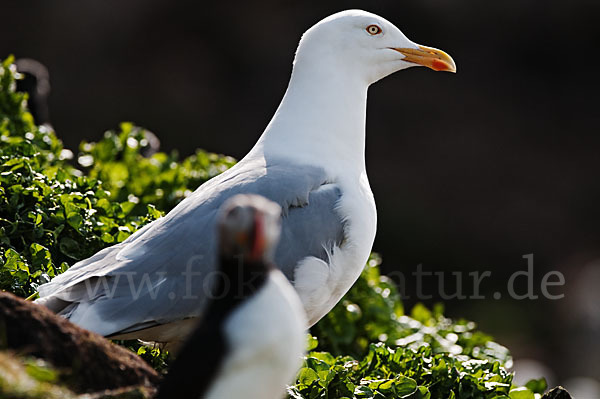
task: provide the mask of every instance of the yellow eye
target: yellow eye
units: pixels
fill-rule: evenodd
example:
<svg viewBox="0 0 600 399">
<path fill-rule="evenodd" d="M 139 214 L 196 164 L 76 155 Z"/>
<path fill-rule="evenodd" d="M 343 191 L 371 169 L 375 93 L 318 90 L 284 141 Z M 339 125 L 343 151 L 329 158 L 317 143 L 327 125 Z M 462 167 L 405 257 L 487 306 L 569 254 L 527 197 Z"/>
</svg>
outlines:
<svg viewBox="0 0 600 399">
<path fill-rule="evenodd" d="M 369 25 L 366 29 L 368 33 L 372 35 L 376 35 L 382 33 L 382 29 L 377 25 Z"/>
</svg>

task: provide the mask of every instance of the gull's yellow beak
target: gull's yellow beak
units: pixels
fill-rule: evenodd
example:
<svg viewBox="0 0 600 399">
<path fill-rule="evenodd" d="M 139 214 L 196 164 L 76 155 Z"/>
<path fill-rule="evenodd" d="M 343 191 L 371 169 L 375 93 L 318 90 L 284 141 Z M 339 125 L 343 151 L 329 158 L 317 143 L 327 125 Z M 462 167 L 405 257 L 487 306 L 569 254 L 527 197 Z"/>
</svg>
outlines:
<svg viewBox="0 0 600 399">
<path fill-rule="evenodd" d="M 437 49 L 418 45 L 418 49 L 410 48 L 391 48 L 394 50 L 399 52 L 406 57 L 402 61 L 410 62 L 428 67 L 436 71 L 444 71 L 456 73 L 456 66 L 452 58 L 446 53 Z"/>
</svg>

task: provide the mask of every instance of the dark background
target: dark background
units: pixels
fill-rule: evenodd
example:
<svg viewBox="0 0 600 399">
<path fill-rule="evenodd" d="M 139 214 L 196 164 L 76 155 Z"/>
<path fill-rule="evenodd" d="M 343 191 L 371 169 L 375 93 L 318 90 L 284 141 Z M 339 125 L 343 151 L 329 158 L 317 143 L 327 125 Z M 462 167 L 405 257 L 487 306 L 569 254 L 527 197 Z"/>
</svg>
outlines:
<svg viewBox="0 0 600 399">
<path fill-rule="evenodd" d="M 597 0 L 543 1 L 512 0 L 491 2 L 470 0 L 342 1 L 315 2 L 267 1 L 255 3 L 138 0 L 120 1 L 23 1 L 2 3 L 0 58 L 11 54 L 40 60 L 50 71 L 52 90 L 49 100 L 51 122 L 67 147 L 75 150 L 82 139 L 93 140 L 125 119 L 150 129 L 161 139 L 162 149 L 186 155 L 198 147 L 240 158 L 249 150 L 270 119 L 285 90 L 295 49 L 302 32 L 326 15 L 348 8 L 362 8 L 387 18 L 417 43 L 440 48 L 451 54 L 459 67 L 456 75 L 415 68 L 390 76 L 370 88 L 367 127 L 367 166 L 379 213 L 378 234 L 374 249 L 383 255 L 385 272 L 404 272 L 408 307 L 417 301 L 413 271 L 419 263 L 427 271 L 446 271 L 445 292 L 456 292 L 456 282 L 450 271 L 462 272 L 463 293 L 473 293 L 469 272 L 491 270 L 493 276 L 482 283 L 481 292 L 487 299 L 446 301 L 448 315 L 469 317 L 511 349 L 524 376 L 531 365 L 547 374 L 553 383 L 578 384 L 571 378 L 586 376 L 600 379 L 600 215 L 598 78 L 596 56 L 600 39 L 600 4 Z M 541 279 L 546 272 L 559 269 L 566 277 L 565 287 L 553 287 L 550 293 L 565 294 L 564 300 L 517 300 L 508 298 L 507 283 L 511 274 L 528 266 L 522 255 L 534 253 L 534 289 L 539 296 Z M 424 291 L 434 295 L 427 305 L 442 300 L 437 279 L 426 277 Z M 525 278 L 518 278 L 517 292 L 526 291 Z M 492 296 L 498 291 L 504 296 L 499 301 Z"/>
</svg>

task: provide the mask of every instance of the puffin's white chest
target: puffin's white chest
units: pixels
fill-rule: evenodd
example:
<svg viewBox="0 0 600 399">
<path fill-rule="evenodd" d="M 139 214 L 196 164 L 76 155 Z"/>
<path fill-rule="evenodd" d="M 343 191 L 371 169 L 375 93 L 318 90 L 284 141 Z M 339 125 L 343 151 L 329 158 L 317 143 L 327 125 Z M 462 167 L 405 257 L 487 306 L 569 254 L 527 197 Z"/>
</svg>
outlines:
<svg viewBox="0 0 600 399">
<path fill-rule="evenodd" d="M 250 299 L 232 314 L 227 321 L 224 329 L 229 348 L 228 357 L 222 365 L 213 384 L 204 399 L 227 399 L 231 398 L 260 399 L 282 398 L 287 384 L 291 383 L 301 364 L 306 342 L 306 320 L 301 303 L 286 278 L 279 271 L 271 273 L 269 280 L 257 295 Z"/>
<path fill-rule="evenodd" d="M 314 324 L 332 309 L 357 280 L 370 254 L 375 236 L 377 219 L 374 199 L 367 180 L 366 174 L 362 174 L 358 184 L 346 184 L 340 182 L 342 194 L 337 210 L 345 220 L 345 240 L 339 247 L 335 247 L 330 255 L 329 262 L 313 257 L 308 257 L 299 262 L 294 275 L 294 286 L 304 305 L 310 326 Z"/>
</svg>

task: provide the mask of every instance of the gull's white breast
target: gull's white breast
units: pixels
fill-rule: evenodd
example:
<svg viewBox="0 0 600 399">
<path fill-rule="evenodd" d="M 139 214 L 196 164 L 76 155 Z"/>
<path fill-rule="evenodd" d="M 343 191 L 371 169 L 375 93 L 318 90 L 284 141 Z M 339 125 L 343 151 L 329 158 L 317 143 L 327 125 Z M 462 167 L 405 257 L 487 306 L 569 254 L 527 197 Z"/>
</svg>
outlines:
<svg viewBox="0 0 600 399">
<path fill-rule="evenodd" d="M 310 327 L 314 324 L 332 309 L 357 280 L 367 261 L 375 238 L 377 220 L 375 202 L 365 173 L 361 173 L 359 180 L 341 179 L 338 183 L 341 189 L 342 194 L 336 210 L 345 220 L 345 241 L 333 249 L 328 262 L 314 257 L 308 257 L 299 262 L 294 275 L 294 286 L 304 305 Z"/>
</svg>

